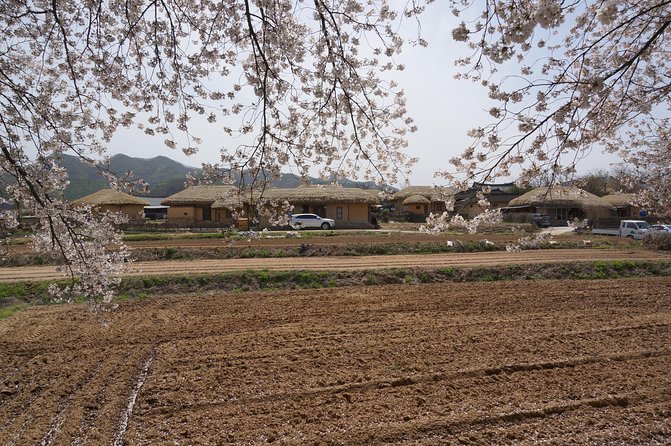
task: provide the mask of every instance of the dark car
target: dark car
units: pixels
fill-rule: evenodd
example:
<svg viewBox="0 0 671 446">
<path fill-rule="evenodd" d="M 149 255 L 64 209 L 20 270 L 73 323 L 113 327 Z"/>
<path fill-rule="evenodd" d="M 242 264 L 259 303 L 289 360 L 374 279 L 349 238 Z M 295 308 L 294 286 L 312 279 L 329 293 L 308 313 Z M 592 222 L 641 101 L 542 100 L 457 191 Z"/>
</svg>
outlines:
<svg viewBox="0 0 671 446">
<path fill-rule="evenodd" d="M 540 228 L 546 228 L 550 226 L 551 224 L 551 219 L 549 215 L 537 214 L 532 214 L 531 216 L 532 222 L 534 225 Z"/>
</svg>

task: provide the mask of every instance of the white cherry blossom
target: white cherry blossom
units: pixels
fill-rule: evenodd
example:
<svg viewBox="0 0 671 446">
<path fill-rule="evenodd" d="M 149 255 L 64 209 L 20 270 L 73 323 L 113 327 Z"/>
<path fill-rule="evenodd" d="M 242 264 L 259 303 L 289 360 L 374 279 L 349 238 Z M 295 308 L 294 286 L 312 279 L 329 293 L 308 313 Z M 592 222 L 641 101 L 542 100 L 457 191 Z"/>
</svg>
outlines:
<svg viewBox="0 0 671 446">
<path fill-rule="evenodd" d="M 640 204 L 661 216 L 668 216 L 671 178 L 671 87 L 669 81 L 671 77 L 671 2 L 659 0 L 583 0 L 568 2 L 557 0 L 525 0 L 513 2 L 490 0 L 449 0 L 462 22 L 452 33 L 456 42 L 466 39 L 472 55 L 456 62 L 465 69 L 458 78 L 479 81 L 487 86 L 493 104 L 489 113 L 496 119 L 491 125 L 471 131 L 473 142 L 460 156 L 451 159 L 452 167 L 440 173 L 446 178 L 487 182 L 521 172 L 519 184 L 527 184 L 536 176 L 549 174 L 556 183 L 575 174 L 577 166 L 590 151 L 600 150 L 617 154 L 626 166 L 636 168 L 631 181 L 646 185 L 639 197 Z"/>
<path fill-rule="evenodd" d="M 2 227 L 15 228 L 17 211 L 35 216 L 39 222 L 35 239 L 35 249 L 60 253 L 79 293 L 106 297 L 118 264 L 123 264 L 125 250 L 109 251 L 104 247 L 119 240 L 113 229 L 113 217 L 92 218 L 89 209 L 74 208 L 61 198 L 67 181 L 60 156 L 68 152 L 91 164 L 106 155 L 106 145 L 118 128 L 134 126 L 164 141 L 167 148 L 195 154 L 202 139 L 194 131 L 194 121 L 202 120 L 244 143 L 222 148 L 220 160 L 205 170 L 211 178 L 226 178 L 244 171 L 249 182 L 261 187 L 290 163 L 304 176 L 314 163 L 322 166 L 324 176 L 356 176 L 395 183 L 414 161 L 404 154 L 407 133 L 417 130 L 407 112 L 403 91 L 393 83 L 387 72 L 404 68 L 394 60 L 402 49 L 403 39 L 396 31 L 400 17 L 412 17 L 424 10 L 424 1 L 410 1 L 404 15 L 390 7 L 387 0 L 197 0 L 193 1 L 7 0 L 0 3 L 0 26 L 4 33 L 0 48 L 0 185 L 7 201 L 21 205 L 16 211 L 2 210 Z M 108 174 L 112 187 L 130 186 Z"/>
</svg>

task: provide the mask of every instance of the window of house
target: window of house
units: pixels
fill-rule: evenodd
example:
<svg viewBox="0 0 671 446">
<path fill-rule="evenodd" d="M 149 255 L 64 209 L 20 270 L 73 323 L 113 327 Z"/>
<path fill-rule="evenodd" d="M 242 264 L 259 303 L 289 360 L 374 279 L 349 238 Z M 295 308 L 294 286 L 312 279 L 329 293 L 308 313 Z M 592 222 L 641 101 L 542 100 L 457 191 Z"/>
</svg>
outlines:
<svg viewBox="0 0 671 446">
<path fill-rule="evenodd" d="M 203 221 L 210 221 L 211 219 L 211 208 L 203 208 Z"/>
<path fill-rule="evenodd" d="M 337 207 L 336 210 L 336 219 L 338 220 L 342 220 L 343 216 L 343 208 L 341 207 Z"/>
<path fill-rule="evenodd" d="M 420 205 L 416 205 L 416 209 L 419 210 L 421 209 L 421 206 Z"/>
</svg>

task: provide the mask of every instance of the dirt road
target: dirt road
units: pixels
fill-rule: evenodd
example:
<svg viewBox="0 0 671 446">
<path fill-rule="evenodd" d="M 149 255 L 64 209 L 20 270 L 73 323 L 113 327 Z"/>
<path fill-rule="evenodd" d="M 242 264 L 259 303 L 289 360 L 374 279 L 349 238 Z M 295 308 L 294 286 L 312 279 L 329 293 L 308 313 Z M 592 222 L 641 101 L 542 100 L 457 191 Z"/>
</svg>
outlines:
<svg viewBox="0 0 671 446">
<path fill-rule="evenodd" d="M 162 297 L 122 302 L 115 311 L 94 314 L 84 305 L 35 306 L 0 322 L 0 445 L 263 445 L 384 445 L 539 445 L 646 445 L 671 444 L 671 277 L 591 281 L 552 281 L 411 285 Z"/>
<path fill-rule="evenodd" d="M 133 264 L 134 271 L 127 273 L 134 276 L 147 275 L 203 274 L 253 269 L 258 270 L 295 270 L 299 269 L 312 270 L 356 270 L 390 268 L 435 268 L 455 266 L 485 266 L 589 261 L 598 260 L 671 260 L 671 254 L 644 250 L 602 249 L 557 249 L 555 250 L 536 250 L 517 253 L 499 252 L 459 253 L 422 255 L 371 256 L 351 257 L 305 257 L 234 259 L 143 262 Z M 0 268 L 0 282 L 51 280 L 62 278 L 56 267 L 47 266 Z"/>
</svg>

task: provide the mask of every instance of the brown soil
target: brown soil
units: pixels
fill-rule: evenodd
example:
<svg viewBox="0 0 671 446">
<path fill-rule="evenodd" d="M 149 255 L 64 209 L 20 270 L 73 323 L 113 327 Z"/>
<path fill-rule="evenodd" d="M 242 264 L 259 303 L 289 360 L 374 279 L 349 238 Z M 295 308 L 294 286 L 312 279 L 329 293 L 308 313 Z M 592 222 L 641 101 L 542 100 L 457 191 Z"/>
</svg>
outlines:
<svg viewBox="0 0 671 446">
<path fill-rule="evenodd" d="M 160 297 L 142 301 L 127 301 L 111 312 L 93 313 L 84 305 L 33 307 L 0 322 L 0 445 L 268 444 L 478 444 L 482 445 L 599 444 L 651 445 L 671 443 L 671 277 L 601 281 L 559 281 L 416 285 Z"/>
<path fill-rule="evenodd" d="M 444 254 L 343 257 L 308 257 L 231 259 L 171 261 L 137 262 L 132 265 L 133 269 L 127 276 L 204 274 L 246 270 L 331 270 L 346 271 L 387 268 L 434 268 L 464 266 L 488 266 L 522 264 L 553 263 L 604 260 L 671 261 L 671 253 L 642 250 L 607 249 L 558 249 L 556 250 L 536 250 L 513 253 L 498 251 L 494 252 L 454 253 Z M 63 275 L 54 266 L 0 267 L 0 282 L 36 281 L 62 279 Z"/>
<path fill-rule="evenodd" d="M 314 236 L 286 237 L 287 232 L 278 231 L 266 236 L 249 240 L 243 238 L 239 239 L 214 238 L 208 239 L 190 239 L 184 238 L 161 240 L 129 241 L 125 242 L 131 250 L 138 249 L 164 248 L 168 247 L 179 248 L 251 248 L 274 248 L 297 247 L 303 244 L 309 244 L 315 246 L 338 246 L 362 244 L 378 244 L 440 242 L 451 240 L 467 241 L 488 239 L 492 241 L 503 242 L 517 240 L 522 236 L 511 232 L 504 234 L 436 234 L 397 232 L 386 233 L 380 232 L 370 232 L 369 234 L 349 235 L 345 232 L 335 232 L 331 237 L 317 232 Z M 30 252 L 29 244 L 10 246 L 12 253 L 17 254 Z"/>
<path fill-rule="evenodd" d="M 193 249 L 208 249 L 283 248 L 296 248 L 302 244 L 308 244 L 314 247 L 327 247 L 331 246 L 340 247 L 348 245 L 382 245 L 402 243 L 406 244 L 423 243 L 444 243 L 449 240 L 463 242 L 488 240 L 494 243 L 503 244 L 516 241 L 529 234 L 511 232 L 486 234 L 481 233 L 473 234 L 430 234 L 415 232 L 371 232 L 367 234 L 349 235 L 345 232 L 336 232 L 331 237 L 318 233 L 314 237 L 286 238 L 286 232 L 272 232 L 269 237 L 258 238 L 250 240 L 244 239 L 226 239 L 222 238 L 206 239 L 183 239 L 132 241 L 125 242 L 131 250 L 172 248 Z M 581 242 L 585 239 L 595 243 L 600 242 L 608 243 L 614 246 L 626 247 L 632 244 L 631 240 L 605 236 L 596 236 L 588 234 L 567 233 L 554 236 L 555 241 L 574 241 Z M 30 244 L 10 245 L 10 253 L 14 255 L 31 253 Z"/>
<path fill-rule="evenodd" d="M 192 239 L 133 241 L 126 242 L 130 249 L 159 248 L 171 247 L 180 248 L 246 248 L 250 247 L 259 248 L 275 248 L 296 247 L 302 244 L 308 244 L 312 246 L 338 246 L 364 244 L 429 243 L 444 243 L 449 240 L 463 242 L 488 240 L 494 243 L 504 244 L 510 242 L 514 242 L 530 234 L 508 232 L 504 233 L 482 234 L 448 234 L 444 233 L 436 234 L 397 232 L 399 233 L 377 233 L 373 232 L 368 235 L 347 235 L 337 232 L 332 236 L 320 236 L 293 238 L 283 237 L 285 233 L 271 234 L 272 238 L 259 238 L 250 240 L 210 239 Z M 584 235 L 571 233 L 554 236 L 555 240 L 569 240 L 580 241 L 587 239 L 594 241 L 606 241 L 616 246 L 630 246 L 632 241 L 616 237 Z"/>
</svg>

